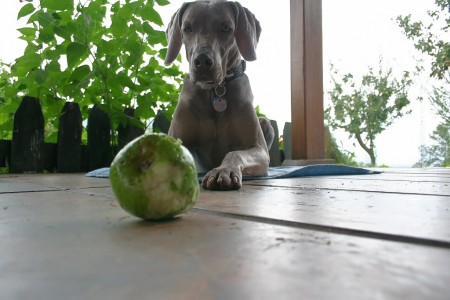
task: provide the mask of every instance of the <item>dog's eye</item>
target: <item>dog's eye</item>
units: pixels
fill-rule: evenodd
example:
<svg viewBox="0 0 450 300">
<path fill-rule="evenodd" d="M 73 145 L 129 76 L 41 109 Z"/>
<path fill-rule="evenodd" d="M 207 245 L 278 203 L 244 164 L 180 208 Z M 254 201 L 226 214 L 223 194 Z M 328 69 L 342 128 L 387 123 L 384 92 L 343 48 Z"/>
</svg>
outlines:
<svg viewBox="0 0 450 300">
<path fill-rule="evenodd" d="M 183 31 L 187 33 L 191 33 L 192 31 L 192 25 L 188 23 L 184 25 L 183 30 Z"/>
<path fill-rule="evenodd" d="M 225 24 L 222 25 L 222 32 L 225 32 L 226 33 L 231 31 L 232 29 L 230 25 L 225 23 Z"/>
</svg>

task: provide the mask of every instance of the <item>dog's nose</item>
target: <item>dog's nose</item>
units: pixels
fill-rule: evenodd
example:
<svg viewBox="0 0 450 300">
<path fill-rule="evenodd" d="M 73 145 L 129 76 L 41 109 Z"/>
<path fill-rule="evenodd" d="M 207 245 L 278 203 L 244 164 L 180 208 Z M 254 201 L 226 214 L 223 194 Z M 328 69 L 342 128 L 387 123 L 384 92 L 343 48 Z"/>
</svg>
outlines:
<svg viewBox="0 0 450 300">
<path fill-rule="evenodd" d="M 208 70 L 212 69 L 214 63 L 211 57 L 208 55 L 204 53 L 200 53 L 194 60 L 194 65 L 197 71 Z"/>
</svg>

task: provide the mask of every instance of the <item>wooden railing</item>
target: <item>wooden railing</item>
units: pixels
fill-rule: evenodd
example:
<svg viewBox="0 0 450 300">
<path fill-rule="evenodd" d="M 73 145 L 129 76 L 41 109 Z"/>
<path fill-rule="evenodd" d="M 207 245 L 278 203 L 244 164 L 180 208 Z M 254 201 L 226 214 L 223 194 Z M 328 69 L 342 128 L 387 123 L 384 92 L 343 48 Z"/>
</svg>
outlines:
<svg viewBox="0 0 450 300">
<path fill-rule="evenodd" d="M 64 106 L 60 115 L 58 133 L 58 143 L 44 143 L 44 118 L 39 99 L 31 97 L 24 97 L 14 117 L 14 126 L 12 140 L 0 140 L 0 167 L 8 167 L 10 173 L 35 173 L 48 172 L 71 173 L 84 172 L 109 166 L 115 154 L 119 150 L 130 141 L 144 133 L 144 129 L 131 126 L 121 127 L 117 130 L 118 138 L 118 144 L 115 148 L 111 146 L 111 128 L 109 118 L 105 112 L 95 107 L 91 109 L 87 122 L 87 145 L 82 145 L 82 134 L 83 130 L 82 115 L 78 103 L 68 101 Z M 271 121 L 276 133 L 275 141 L 270 150 L 271 166 L 279 166 L 285 159 L 291 159 L 291 124 L 287 122 L 283 130 L 285 151 L 280 150 L 278 127 L 276 121 Z M 152 130 L 167 133 L 170 122 L 160 113 L 154 120 Z M 132 115 L 133 111 L 129 110 L 124 113 Z"/>
</svg>

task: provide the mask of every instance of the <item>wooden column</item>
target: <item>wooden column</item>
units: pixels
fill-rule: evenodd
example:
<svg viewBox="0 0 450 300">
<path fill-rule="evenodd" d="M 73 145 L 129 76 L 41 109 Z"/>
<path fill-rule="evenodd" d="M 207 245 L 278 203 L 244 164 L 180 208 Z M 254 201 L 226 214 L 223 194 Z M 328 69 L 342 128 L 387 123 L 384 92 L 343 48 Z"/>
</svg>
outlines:
<svg viewBox="0 0 450 300">
<path fill-rule="evenodd" d="M 323 98 L 323 72 L 322 49 L 322 0 L 291 0 L 291 92 L 292 145 L 292 160 L 305 160 L 317 163 L 324 159 L 324 121 Z"/>
</svg>

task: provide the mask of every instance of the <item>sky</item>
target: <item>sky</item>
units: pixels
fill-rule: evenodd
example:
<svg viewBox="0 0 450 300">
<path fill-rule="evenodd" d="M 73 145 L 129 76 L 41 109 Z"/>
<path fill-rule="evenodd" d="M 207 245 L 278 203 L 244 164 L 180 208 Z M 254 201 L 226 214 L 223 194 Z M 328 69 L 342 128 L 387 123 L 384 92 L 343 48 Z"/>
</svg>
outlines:
<svg viewBox="0 0 450 300">
<path fill-rule="evenodd" d="M 386 66 L 392 67 L 397 73 L 414 68 L 416 59 L 421 57 L 404 35 L 394 21 L 397 16 L 411 14 L 418 19 L 426 19 L 426 10 L 434 8 L 434 0 L 339 0 L 323 0 L 323 31 L 324 103 L 328 106 L 327 91 L 331 90 L 329 71 L 330 63 L 334 64 L 342 73 L 351 73 L 357 77 L 366 73 L 369 66 L 377 67 L 380 55 Z M 268 1 L 254 0 L 242 0 L 238 2 L 253 12 L 262 25 L 262 33 L 257 49 L 258 60 L 247 64 L 247 73 L 250 79 L 254 96 L 254 104 L 260 106 L 261 112 L 278 122 L 279 131 L 283 129 L 284 123 L 290 121 L 290 37 L 289 0 Z M 414 102 L 411 106 L 413 113 L 398 120 L 376 139 L 378 164 L 393 167 L 409 167 L 419 160 L 419 145 L 430 143 L 429 136 L 439 121 L 428 102 Z M 18 0 L 3 1 L 0 11 L 1 40 L 0 61 L 11 62 L 23 52 L 24 43 L 17 39 L 19 26 L 16 17 L 21 5 Z M 333 133 L 342 148 L 355 153 L 357 161 L 368 163 L 370 158 L 351 140 L 345 132 L 339 131 Z M 168 23 L 172 14 L 176 11 L 183 1 L 172 0 L 170 5 L 158 9 L 164 21 Z M 432 84 L 425 73 L 411 89 L 411 94 L 416 97 Z"/>
</svg>

